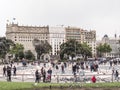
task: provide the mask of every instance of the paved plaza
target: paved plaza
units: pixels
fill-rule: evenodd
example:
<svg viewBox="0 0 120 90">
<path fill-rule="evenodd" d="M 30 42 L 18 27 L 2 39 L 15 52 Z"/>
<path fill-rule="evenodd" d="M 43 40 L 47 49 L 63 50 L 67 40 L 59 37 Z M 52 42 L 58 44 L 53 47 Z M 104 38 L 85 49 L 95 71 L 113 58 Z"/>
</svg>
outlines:
<svg viewBox="0 0 120 90">
<path fill-rule="evenodd" d="M 62 83 L 67 82 L 73 82 L 73 79 L 71 79 L 75 77 L 74 76 L 72 72 L 72 64 L 67 64 L 67 67 L 65 69 L 65 73 L 62 73 L 61 69 L 61 65 L 63 64 L 58 64 L 59 69 L 57 70 L 55 67 L 54 69 L 50 63 L 46 63 L 46 67 L 45 68 L 43 63 L 42 62 L 39 66 L 36 62 L 34 65 L 29 64 L 25 67 L 23 67 L 21 63 L 17 64 L 18 63 L 14 63 L 13 66 L 16 66 L 17 70 L 16 74 L 18 75 L 14 76 L 12 74 L 12 81 L 15 82 L 35 82 L 35 72 L 37 68 L 40 71 L 43 66 L 46 71 L 50 68 L 52 69 L 52 81 L 50 82 L 56 82 L 54 83 L 61 82 L 61 83 L 64 82 Z M 83 77 L 86 81 L 83 80 L 83 82 L 89 83 L 90 82 L 90 78 L 94 75 L 96 76 L 97 80 L 97 82 L 111 82 L 115 81 L 114 82 L 117 80 L 114 80 L 114 76 L 112 78 L 112 70 L 114 66 L 115 71 L 116 70 L 118 70 L 118 72 L 120 72 L 119 67 L 120 69 L 120 65 L 115 65 L 112 67 L 110 69 L 109 61 L 108 63 L 99 65 L 99 68 L 97 72 L 91 72 L 89 68 L 87 69 L 83 69 L 85 70 L 80 69 L 78 73 L 76 74 L 78 78 L 82 80 Z M 0 65 L 0 81 L 7 81 L 7 77 L 3 76 L 3 66 L 5 65 Z M 81 72 L 83 73 L 84 71 L 84 75 L 81 74 Z M 42 83 L 42 80 L 41 81 Z"/>
</svg>

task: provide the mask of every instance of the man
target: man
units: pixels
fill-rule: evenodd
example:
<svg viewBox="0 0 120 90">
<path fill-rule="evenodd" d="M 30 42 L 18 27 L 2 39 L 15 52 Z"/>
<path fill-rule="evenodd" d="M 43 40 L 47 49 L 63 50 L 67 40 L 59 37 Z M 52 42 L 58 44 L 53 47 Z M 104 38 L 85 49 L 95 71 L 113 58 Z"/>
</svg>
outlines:
<svg viewBox="0 0 120 90">
<path fill-rule="evenodd" d="M 38 70 L 35 71 L 35 74 L 36 80 L 34 81 L 39 83 L 40 78 L 40 74 Z"/>
<path fill-rule="evenodd" d="M 115 80 L 119 81 L 118 80 L 119 78 L 119 74 L 117 70 L 115 72 Z"/>
<path fill-rule="evenodd" d="M 43 82 L 46 82 L 46 72 L 47 71 L 43 70 Z"/>
<path fill-rule="evenodd" d="M 7 69 L 5 65 L 3 68 L 3 76 L 6 76 L 6 73 Z"/>
<path fill-rule="evenodd" d="M 13 75 L 16 76 L 16 67 L 14 65 L 13 70 Z"/>
<path fill-rule="evenodd" d="M 11 67 L 9 66 L 7 66 L 7 80 L 10 81 L 11 81 Z"/>
</svg>

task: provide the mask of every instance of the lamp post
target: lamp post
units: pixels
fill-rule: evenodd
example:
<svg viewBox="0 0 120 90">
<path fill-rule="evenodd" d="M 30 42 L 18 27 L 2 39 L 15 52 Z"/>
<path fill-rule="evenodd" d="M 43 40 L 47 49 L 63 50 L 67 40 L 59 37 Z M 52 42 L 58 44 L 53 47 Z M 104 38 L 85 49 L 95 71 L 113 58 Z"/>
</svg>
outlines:
<svg viewBox="0 0 120 90">
<path fill-rule="evenodd" d="M 120 57 L 120 47 L 118 48 L 119 52 L 119 59 Z"/>
</svg>

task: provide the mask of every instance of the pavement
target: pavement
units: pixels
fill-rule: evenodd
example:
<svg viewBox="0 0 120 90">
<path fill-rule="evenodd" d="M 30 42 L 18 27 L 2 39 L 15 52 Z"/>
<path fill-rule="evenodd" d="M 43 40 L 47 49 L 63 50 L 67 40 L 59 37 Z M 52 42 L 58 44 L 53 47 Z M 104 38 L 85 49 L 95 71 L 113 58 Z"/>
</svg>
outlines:
<svg viewBox="0 0 120 90">
<path fill-rule="evenodd" d="M 96 76 L 97 80 L 97 82 L 108 82 L 117 81 L 113 79 L 115 78 L 112 78 L 112 71 L 113 67 L 114 67 L 115 70 L 119 70 L 117 71 L 120 72 L 120 65 L 116 65 L 114 66 L 110 68 L 109 63 L 105 64 L 104 66 L 104 64 L 100 65 L 99 66 L 98 72 L 91 72 L 90 69 L 80 70 L 80 72 L 84 72 L 85 74 L 86 75 L 81 75 L 81 73 L 77 73 L 77 78 L 83 80 L 84 83 L 83 77 L 85 79 L 89 79 L 87 80 L 88 84 L 90 82 L 90 78 L 94 75 Z M 15 82 L 35 82 L 35 70 L 38 69 L 40 71 L 41 68 L 44 67 L 43 63 L 40 64 L 40 66 L 36 64 L 34 65 L 27 65 L 27 67 L 23 67 L 21 63 L 19 63 L 19 65 L 15 63 L 13 66 L 15 65 L 17 69 L 17 75 L 15 76 L 12 75 L 12 81 Z M 74 78 L 72 71 L 72 64 L 68 65 L 66 69 L 65 67 L 65 73 L 62 73 L 61 70 L 61 65 L 57 66 L 59 67 L 59 70 L 56 70 L 54 67 L 53 69 L 50 63 L 47 63 L 45 68 L 46 72 L 50 67 L 52 70 L 52 81 L 50 82 L 55 82 L 55 83 L 59 82 L 63 83 L 68 82 L 73 82 L 73 78 Z M 2 69 L 4 65 L 0 65 L 0 81 L 7 81 L 7 77 L 3 76 Z M 80 81 L 79 79 L 78 83 Z M 41 81 L 42 83 L 42 80 Z"/>
</svg>

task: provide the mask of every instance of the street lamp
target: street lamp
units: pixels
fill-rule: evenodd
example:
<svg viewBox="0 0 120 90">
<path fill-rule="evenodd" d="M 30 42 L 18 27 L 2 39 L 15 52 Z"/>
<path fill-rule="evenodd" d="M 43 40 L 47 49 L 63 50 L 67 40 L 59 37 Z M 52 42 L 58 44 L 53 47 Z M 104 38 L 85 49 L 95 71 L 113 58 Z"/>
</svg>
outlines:
<svg viewBox="0 0 120 90">
<path fill-rule="evenodd" d="M 118 48 L 119 52 L 119 59 L 120 57 L 120 47 Z"/>
</svg>

